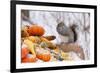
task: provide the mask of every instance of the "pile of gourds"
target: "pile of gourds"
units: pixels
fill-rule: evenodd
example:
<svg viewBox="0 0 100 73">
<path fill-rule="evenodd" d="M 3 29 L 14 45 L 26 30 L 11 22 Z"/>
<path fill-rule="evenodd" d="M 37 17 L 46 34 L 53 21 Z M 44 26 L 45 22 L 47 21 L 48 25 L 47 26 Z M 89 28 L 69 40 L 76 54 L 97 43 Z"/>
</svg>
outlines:
<svg viewBox="0 0 100 73">
<path fill-rule="evenodd" d="M 50 51 L 51 50 L 55 50 L 58 54 L 59 51 L 57 46 L 51 42 L 53 40 L 57 37 L 53 36 L 43 36 L 45 32 L 44 28 L 38 25 L 29 25 L 31 26 L 26 26 L 22 27 L 21 32 L 21 48 L 22 46 L 21 51 L 21 61 L 22 63 L 31 62 L 38 62 L 36 61 L 40 60 L 44 62 L 46 62 L 51 61 L 52 55 Z"/>
</svg>

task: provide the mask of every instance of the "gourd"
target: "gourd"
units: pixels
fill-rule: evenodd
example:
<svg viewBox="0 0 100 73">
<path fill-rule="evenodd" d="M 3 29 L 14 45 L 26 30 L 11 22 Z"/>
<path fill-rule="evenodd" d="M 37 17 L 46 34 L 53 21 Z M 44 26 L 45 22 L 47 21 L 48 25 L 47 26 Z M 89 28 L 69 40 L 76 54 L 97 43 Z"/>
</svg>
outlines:
<svg viewBox="0 0 100 73">
<path fill-rule="evenodd" d="M 45 62 L 46 62 L 50 61 L 51 57 L 50 52 L 47 50 L 42 49 L 44 48 L 37 48 L 36 51 L 37 52 L 36 57 L 41 60 Z"/>
<path fill-rule="evenodd" d="M 29 54 L 28 56 L 22 59 L 22 63 L 28 63 L 26 62 L 32 63 L 37 61 L 37 60 L 36 56 L 32 55 Z"/>
<path fill-rule="evenodd" d="M 21 51 L 21 58 L 24 58 L 28 55 L 29 51 L 27 48 L 22 48 Z"/>
<path fill-rule="evenodd" d="M 25 39 L 24 42 L 24 44 L 26 44 L 29 50 L 32 54 L 36 56 L 35 50 L 33 42 L 27 39 Z"/>
<path fill-rule="evenodd" d="M 38 25 L 33 25 L 29 27 L 28 30 L 27 30 L 30 36 L 42 36 L 45 32 L 44 28 Z"/>
</svg>

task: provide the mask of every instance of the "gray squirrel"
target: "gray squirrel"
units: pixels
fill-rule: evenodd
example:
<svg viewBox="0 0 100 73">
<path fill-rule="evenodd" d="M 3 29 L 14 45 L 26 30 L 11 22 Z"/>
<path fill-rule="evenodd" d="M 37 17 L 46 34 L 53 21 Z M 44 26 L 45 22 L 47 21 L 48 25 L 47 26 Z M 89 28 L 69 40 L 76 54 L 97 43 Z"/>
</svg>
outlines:
<svg viewBox="0 0 100 73">
<path fill-rule="evenodd" d="M 66 40 L 68 37 L 68 41 L 65 42 L 71 43 L 75 42 L 77 39 L 77 33 L 75 29 L 76 29 L 77 25 L 74 24 L 69 27 L 68 27 L 62 22 L 60 22 L 57 26 L 57 28 L 56 28 L 59 35 L 65 38 L 64 40 Z M 67 37 L 67 38 L 66 39 L 66 37 Z M 63 42 L 63 41 L 62 40 L 62 42 Z"/>
<path fill-rule="evenodd" d="M 64 37 L 64 41 L 61 41 L 61 44 L 57 44 L 58 47 L 62 49 L 60 50 L 63 50 L 65 52 L 70 52 L 72 51 L 75 52 L 83 61 L 85 58 L 83 50 L 79 45 L 75 44 L 76 40 L 77 42 L 78 34 L 77 36 L 78 33 L 76 31 L 77 25 L 74 24 L 69 27 L 68 27 L 62 22 L 60 22 L 57 26 L 57 32 L 58 32 L 60 36 Z M 61 39 L 63 39 L 62 37 Z M 66 40 L 67 39 L 69 40 Z"/>
</svg>

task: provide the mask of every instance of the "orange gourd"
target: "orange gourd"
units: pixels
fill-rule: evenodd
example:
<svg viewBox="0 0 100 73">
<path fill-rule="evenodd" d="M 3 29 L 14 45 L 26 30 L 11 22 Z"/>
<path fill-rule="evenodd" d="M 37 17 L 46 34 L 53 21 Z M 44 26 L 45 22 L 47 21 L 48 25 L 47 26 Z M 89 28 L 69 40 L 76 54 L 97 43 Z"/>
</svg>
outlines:
<svg viewBox="0 0 100 73">
<path fill-rule="evenodd" d="M 46 50 L 41 50 L 40 48 L 40 52 L 38 51 L 36 55 L 37 58 L 44 61 L 45 62 L 46 62 L 50 61 L 51 57 L 50 52 Z"/>
<path fill-rule="evenodd" d="M 37 60 L 36 56 L 31 55 L 33 56 L 29 57 L 28 56 L 22 59 L 22 63 L 30 63 L 38 61 Z"/>
<path fill-rule="evenodd" d="M 45 62 L 46 62 L 50 61 L 51 57 L 50 54 L 38 54 L 36 55 L 38 59 L 43 60 Z"/>
<path fill-rule="evenodd" d="M 42 54 L 37 54 L 36 57 L 41 60 L 42 60 Z"/>
<path fill-rule="evenodd" d="M 44 28 L 38 25 L 33 25 L 29 27 L 28 30 L 27 30 L 30 36 L 42 36 L 43 35 L 45 31 Z"/>
<path fill-rule="evenodd" d="M 42 60 L 46 62 L 50 61 L 51 57 L 50 54 L 43 54 L 42 56 Z"/>
<path fill-rule="evenodd" d="M 27 48 L 22 48 L 21 51 L 21 58 L 24 58 L 28 55 L 29 51 Z"/>
</svg>

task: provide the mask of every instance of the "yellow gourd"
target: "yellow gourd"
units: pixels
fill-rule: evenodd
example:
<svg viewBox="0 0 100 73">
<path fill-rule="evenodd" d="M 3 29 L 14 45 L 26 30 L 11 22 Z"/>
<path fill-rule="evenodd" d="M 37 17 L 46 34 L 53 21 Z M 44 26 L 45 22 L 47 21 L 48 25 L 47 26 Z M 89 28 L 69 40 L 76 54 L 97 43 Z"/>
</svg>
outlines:
<svg viewBox="0 0 100 73">
<path fill-rule="evenodd" d="M 31 41 L 27 39 L 25 39 L 24 42 L 28 47 L 29 51 L 34 55 L 36 56 L 35 49 L 32 41 Z"/>
<path fill-rule="evenodd" d="M 35 36 L 30 36 L 26 38 L 28 39 L 34 43 L 40 43 L 41 41 L 41 39 L 39 37 Z"/>
</svg>

